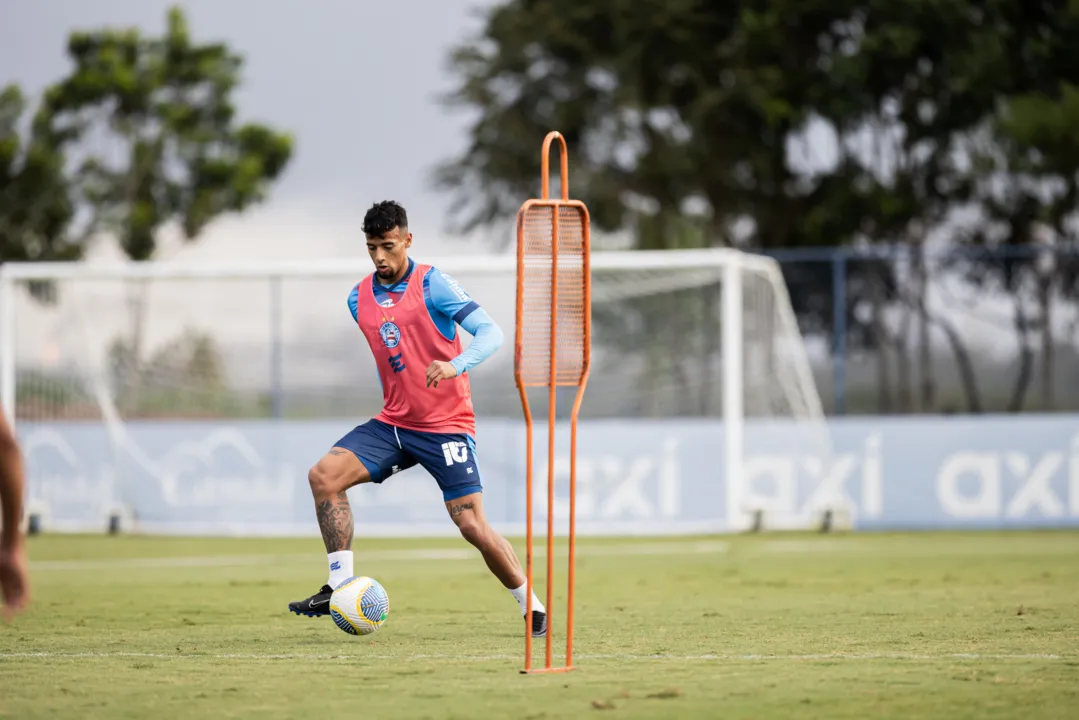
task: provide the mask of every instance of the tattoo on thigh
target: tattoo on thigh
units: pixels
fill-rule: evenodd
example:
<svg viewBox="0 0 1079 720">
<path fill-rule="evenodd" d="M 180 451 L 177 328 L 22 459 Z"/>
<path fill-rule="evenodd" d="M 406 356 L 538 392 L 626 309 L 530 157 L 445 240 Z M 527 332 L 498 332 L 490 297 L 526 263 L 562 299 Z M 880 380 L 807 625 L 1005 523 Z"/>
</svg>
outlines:
<svg viewBox="0 0 1079 720">
<path fill-rule="evenodd" d="M 354 521 L 347 495 L 341 491 L 335 497 L 317 504 L 316 509 L 316 515 L 327 552 L 334 552 L 347 549 L 351 546 L 354 529 Z"/>
<path fill-rule="evenodd" d="M 337 456 L 348 454 L 346 450 L 335 448 L 331 448 L 327 454 Z"/>
<path fill-rule="evenodd" d="M 461 515 L 465 510 L 474 509 L 474 502 L 469 502 L 450 506 L 450 513 L 451 517 L 455 517 Z"/>
</svg>

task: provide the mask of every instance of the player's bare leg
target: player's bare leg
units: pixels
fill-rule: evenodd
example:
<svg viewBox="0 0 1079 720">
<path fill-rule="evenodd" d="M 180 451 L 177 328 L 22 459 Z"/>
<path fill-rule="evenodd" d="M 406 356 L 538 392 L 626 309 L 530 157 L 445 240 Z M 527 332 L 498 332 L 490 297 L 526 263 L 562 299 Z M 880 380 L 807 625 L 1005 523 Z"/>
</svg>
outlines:
<svg viewBox="0 0 1079 720">
<path fill-rule="evenodd" d="M 294 613 L 312 616 L 329 614 L 329 599 L 335 587 L 353 574 L 353 558 L 351 548 L 354 530 L 354 519 L 346 492 L 350 487 L 371 481 L 370 474 L 353 452 L 335 446 L 323 456 L 315 466 L 310 469 L 308 477 L 315 506 L 317 520 L 328 557 L 329 571 L 329 580 L 317 593 L 306 599 L 289 603 L 289 609 Z"/>
<path fill-rule="evenodd" d="M 328 451 L 310 471 L 308 477 L 316 509 L 316 516 L 327 553 L 350 550 L 354 531 L 354 521 L 346 491 L 353 486 L 370 481 L 370 474 L 352 451 L 336 447 Z"/>
<path fill-rule="evenodd" d="M 483 510 L 481 493 L 475 493 L 445 503 L 451 517 L 466 540 L 480 551 L 488 567 L 504 586 L 511 589 L 520 586 L 526 579 L 521 565 L 510 543 L 493 529 L 488 523 Z"/>
<path fill-rule="evenodd" d="M 523 615 L 527 612 L 527 577 L 510 543 L 490 526 L 483 510 L 482 493 L 474 493 L 445 503 L 450 516 L 466 540 L 479 550 L 489 569 L 510 592 L 519 603 Z M 535 637 L 543 636 L 546 632 L 546 615 L 545 608 L 533 591 L 533 617 L 532 630 Z"/>
</svg>

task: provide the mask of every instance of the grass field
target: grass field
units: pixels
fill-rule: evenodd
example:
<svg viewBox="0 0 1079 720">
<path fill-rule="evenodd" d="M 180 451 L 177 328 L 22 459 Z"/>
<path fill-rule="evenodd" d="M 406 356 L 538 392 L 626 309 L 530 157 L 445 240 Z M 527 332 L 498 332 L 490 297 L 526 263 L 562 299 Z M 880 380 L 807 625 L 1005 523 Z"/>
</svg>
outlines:
<svg viewBox="0 0 1079 720">
<path fill-rule="evenodd" d="M 36 606 L 10 626 L 0 626 L 0 717 L 21 718 L 553 718 L 594 717 L 853 718 L 1079 718 L 1079 533 L 1043 533 L 782 536 L 580 541 L 575 672 L 566 675 L 521 676 L 522 624 L 516 605 L 463 541 L 357 541 L 357 572 L 377 577 L 387 587 L 392 607 L 384 629 L 364 639 L 347 636 L 326 619 L 299 618 L 285 613 L 286 602 L 307 595 L 326 579 L 320 541 L 42 536 L 29 541 Z M 561 615 L 555 616 L 557 647 L 562 652 Z"/>
</svg>

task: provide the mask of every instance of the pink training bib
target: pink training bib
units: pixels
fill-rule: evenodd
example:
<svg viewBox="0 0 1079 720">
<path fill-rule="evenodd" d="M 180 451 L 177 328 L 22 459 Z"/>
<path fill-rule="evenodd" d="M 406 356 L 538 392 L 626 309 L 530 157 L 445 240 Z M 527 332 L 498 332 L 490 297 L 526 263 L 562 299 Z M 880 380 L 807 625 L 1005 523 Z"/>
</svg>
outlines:
<svg viewBox="0 0 1079 720">
<path fill-rule="evenodd" d="M 400 428 L 423 432 L 475 434 L 475 416 L 467 374 L 439 382 L 438 388 L 426 386 L 426 370 L 436 360 L 448 362 L 463 351 L 459 333 L 453 340 L 447 340 L 438 329 L 431 318 L 423 296 L 423 278 L 433 268 L 417 263 L 405 290 L 394 307 L 383 307 L 375 300 L 372 274 L 362 281 L 358 289 L 357 323 L 367 340 L 376 362 L 384 393 L 384 408 L 376 419 Z"/>
</svg>

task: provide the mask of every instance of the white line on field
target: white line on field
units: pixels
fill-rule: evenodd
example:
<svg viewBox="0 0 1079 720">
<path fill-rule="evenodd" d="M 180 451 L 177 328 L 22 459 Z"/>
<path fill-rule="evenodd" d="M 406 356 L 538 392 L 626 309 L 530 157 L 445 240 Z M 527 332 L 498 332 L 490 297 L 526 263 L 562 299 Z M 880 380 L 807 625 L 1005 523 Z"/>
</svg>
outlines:
<svg viewBox="0 0 1079 720">
<path fill-rule="evenodd" d="M 50 660 L 69 659 L 159 659 L 164 660 L 187 659 L 236 660 L 343 660 L 414 661 L 483 662 L 521 659 L 519 654 L 462 655 L 456 654 L 414 654 L 410 655 L 286 653 L 279 654 L 209 653 L 155 653 L 118 651 L 114 652 L 26 652 L 0 653 L 0 659 L 46 659 Z M 765 661 L 771 662 L 856 661 L 892 660 L 903 661 L 992 660 L 1065 660 L 1066 656 L 1055 654 L 1013 654 L 955 653 L 926 654 L 900 653 L 832 653 L 777 655 L 759 654 L 709 654 L 687 655 L 651 654 L 575 654 L 576 660 L 657 661 L 692 662 L 697 661 L 730 662 Z M 563 659 L 564 655 L 555 654 L 554 658 Z"/>
<path fill-rule="evenodd" d="M 317 561 L 317 556 L 309 553 L 269 555 L 264 554 L 142 558 L 117 558 L 33 561 L 30 568 L 39 571 L 61 571 L 132 568 L 233 567 L 264 565 L 300 564 Z M 578 557 L 698 554 L 716 554 L 728 551 L 728 543 L 720 541 L 645 543 L 623 545 L 603 545 L 576 548 Z M 436 561 L 440 560 L 457 561 L 478 559 L 479 555 L 472 548 L 426 548 L 365 551 L 357 547 L 357 555 L 363 562 Z M 545 549 L 538 542 L 535 549 L 535 557 L 545 557 Z"/>
</svg>

